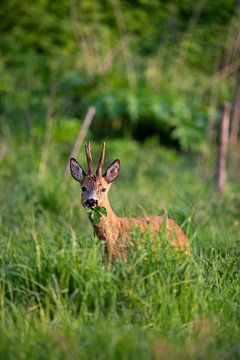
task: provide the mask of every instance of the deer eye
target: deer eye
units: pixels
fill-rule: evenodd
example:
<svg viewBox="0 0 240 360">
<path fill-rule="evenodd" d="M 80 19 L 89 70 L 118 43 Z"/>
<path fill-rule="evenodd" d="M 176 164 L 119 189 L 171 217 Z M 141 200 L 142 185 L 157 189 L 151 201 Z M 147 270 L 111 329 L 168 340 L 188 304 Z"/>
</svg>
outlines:
<svg viewBox="0 0 240 360">
<path fill-rule="evenodd" d="M 102 188 L 101 191 L 104 192 L 106 191 L 106 188 Z"/>
<path fill-rule="evenodd" d="M 82 187 L 82 191 L 85 192 L 86 191 L 86 187 Z"/>
</svg>

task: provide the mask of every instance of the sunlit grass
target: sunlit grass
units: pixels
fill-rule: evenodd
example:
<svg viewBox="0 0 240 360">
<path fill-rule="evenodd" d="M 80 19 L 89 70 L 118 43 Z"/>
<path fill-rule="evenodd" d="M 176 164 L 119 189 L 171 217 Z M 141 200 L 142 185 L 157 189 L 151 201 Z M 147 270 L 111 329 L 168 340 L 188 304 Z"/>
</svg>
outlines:
<svg viewBox="0 0 240 360">
<path fill-rule="evenodd" d="M 134 359 L 149 359 L 196 358 L 217 359 L 222 358 L 237 359 L 240 355 L 239 341 L 240 329 L 239 295 L 240 291 L 239 223 L 240 193 L 230 192 L 223 198 L 216 196 L 210 183 L 205 183 L 195 165 L 173 153 L 149 144 L 142 147 L 133 142 L 121 141 L 107 142 L 107 163 L 119 157 L 122 163 L 122 172 L 119 180 L 112 186 L 110 198 L 113 208 L 121 215 L 142 215 L 146 212 L 170 214 L 187 231 L 191 244 L 191 255 L 177 252 L 169 246 L 162 233 L 154 239 L 147 233 L 132 232 L 135 247 L 128 250 L 128 258 L 120 261 L 113 266 L 104 258 L 101 243 L 96 239 L 80 204 L 78 184 L 70 179 L 64 185 L 61 179 L 66 160 L 65 149 L 55 141 L 52 145 L 45 176 L 39 180 L 38 169 L 41 148 L 31 141 L 25 144 L 12 141 L 7 156 L 2 163 L 1 196 L 0 283 L 0 358 L 5 359 Z M 93 150 L 95 159 L 100 145 L 94 143 Z M 80 154 L 80 161 L 84 164 L 84 156 Z"/>
</svg>

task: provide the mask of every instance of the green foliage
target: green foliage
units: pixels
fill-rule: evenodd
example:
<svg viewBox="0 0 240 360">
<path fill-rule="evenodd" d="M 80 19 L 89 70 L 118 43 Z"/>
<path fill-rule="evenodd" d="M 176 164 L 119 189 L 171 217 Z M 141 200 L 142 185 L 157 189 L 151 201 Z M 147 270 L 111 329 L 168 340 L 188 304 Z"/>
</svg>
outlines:
<svg viewBox="0 0 240 360">
<path fill-rule="evenodd" d="M 93 224 L 98 225 L 100 223 L 102 216 L 107 216 L 107 209 L 105 207 L 99 206 L 95 206 L 95 207 L 87 209 L 87 213 L 90 217 L 90 218 L 93 223 Z"/>
<path fill-rule="evenodd" d="M 141 235 L 137 229 L 131 234 L 135 246 L 128 249 L 128 257 L 118 262 L 113 266 L 104 258 L 102 244 L 94 237 L 87 217 L 81 207 L 77 184 L 69 178 L 67 185 L 61 182 L 66 159 L 65 148 L 71 149 L 71 142 L 69 138 L 59 141 L 59 133 L 54 131 L 45 173 L 39 177 L 40 148 L 42 134 L 35 130 L 28 142 L 10 136 L 8 144 L 8 155 L 1 161 L 1 191 L 0 284 L 0 331 L 1 335 L 0 358 L 43 359 L 137 359 L 162 358 L 211 359 L 238 358 L 239 348 L 239 286 L 240 282 L 239 263 L 239 217 L 240 203 L 239 190 L 232 188 L 223 199 L 213 193 L 211 184 L 205 182 L 194 162 L 164 148 L 159 147 L 154 138 L 143 146 L 129 140 L 116 140 L 107 142 L 106 164 L 116 157 L 120 158 L 122 164 L 120 177 L 110 190 L 110 201 L 115 211 L 121 216 L 141 216 L 147 213 L 167 215 L 175 219 L 184 229 L 190 238 L 192 252 L 190 256 L 170 248 L 163 231 L 154 238 L 147 231 Z M 102 145 L 94 142 L 93 157 L 97 155 Z M 80 161 L 84 164 L 82 151 Z"/>
<path fill-rule="evenodd" d="M 237 20 L 234 14 L 235 1 L 212 0 L 200 4 L 189 0 L 152 2 L 119 0 L 113 2 L 84 0 L 67 2 L 63 0 L 56 2 L 39 0 L 32 3 L 3 0 L 0 9 L 1 52 L 0 63 L 0 106 L 3 122 L 8 122 L 15 131 L 24 130 L 28 135 L 34 125 L 40 121 L 43 125 L 50 99 L 54 114 L 61 118 L 83 118 L 89 105 L 94 105 L 97 109 L 96 119 L 93 124 L 94 138 L 132 136 L 139 140 L 156 135 L 162 145 L 178 147 L 184 151 L 200 152 L 203 147 L 209 105 L 213 83 L 216 88 L 219 102 L 232 99 L 234 78 L 218 77 L 217 71 L 222 66 L 228 46 L 227 42 L 237 27 Z"/>
</svg>

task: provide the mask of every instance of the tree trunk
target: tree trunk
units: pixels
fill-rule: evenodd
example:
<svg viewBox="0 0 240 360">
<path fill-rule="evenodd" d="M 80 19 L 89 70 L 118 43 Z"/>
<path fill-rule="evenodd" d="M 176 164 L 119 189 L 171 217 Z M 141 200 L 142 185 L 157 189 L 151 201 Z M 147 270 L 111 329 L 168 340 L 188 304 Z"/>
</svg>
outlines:
<svg viewBox="0 0 240 360">
<path fill-rule="evenodd" d="M 222 114 L 220 124 L 220 135 L 218 153 L 217 163 L 216 182 L 216 188 L 220 193 L 224 192 L 226 187 L 227 169 L 227 154 L 229 138 L 229 118 L 230 106 L 227 102 L 223 106 Z"/>
<path fill-rule="evenodd" d="M 84 140 L 84 139 L 91 124 L 96 111 L 95 107 L 91 106 L 90 106 L 88 110 L 86 115 L 79 133 L 67 162 L 64 172 L 63 177 L 63 181 L 66 182 L 66 180 L 69 174 L 69 162 L 71 157 L 76 157 L 79 151 L 81 145 Z"/>
<path fill-rule="evenodd" d="M 231 119 L 230 142 L 230 144 L 232 148 L 235 148 L 237 143 L 239 126 L 240 120 L 240 69 L 239 69 L 237 77 L 237 81 L 236 92 L 235 98 L 233 104 Z"/>
</svg>

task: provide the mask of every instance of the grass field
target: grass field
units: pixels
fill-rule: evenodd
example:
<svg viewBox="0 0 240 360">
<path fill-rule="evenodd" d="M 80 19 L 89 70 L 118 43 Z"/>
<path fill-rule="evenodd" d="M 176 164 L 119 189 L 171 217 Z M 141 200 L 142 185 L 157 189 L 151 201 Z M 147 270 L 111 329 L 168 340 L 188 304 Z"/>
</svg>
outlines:
<svg viewBox="0 0 240 360">
<path fill-rule="evenodd" d="M 133 141 L 121 140 L 107 141 L 107 163 L 119 157 L 122 163 L 120 179 L 111 188 L 110 201 L 115 211 L 120 215 L 135 216 L 147 213 L 169 213 L 184 228 L 191 240 L 192 255 L 188 256 L 173 251 L 159 235 L 159 243 L 147 234 L 132 234 L 137 247 L 129 252 L 128 259 L 111 266 L 102 257 L 102 246 L 96 239 L 80 204 L 78 184 L 70 179 L 63 185 L 62 176 L 74 136 L 65 141 L 59 136 L 53 137 L 50 145 L 45 174 L 39 176 L 43 138 L 34 130 L 28 139 L 5 132 L 7 152 L 1 163 L 0 311 L 0 359 L 204 359 L 240 359 L 240 196 L 239 185 L 231 185 L 223 198 L 214 192 L 211 171 L 207 177 L 198 161 L 157 146 L 153 141 L 141 146 Z M 101 144 L 93 143 L 93 156 L 97 159 Z M 77 157 L 85 164 L 83 152 Z"/>
</svg>

